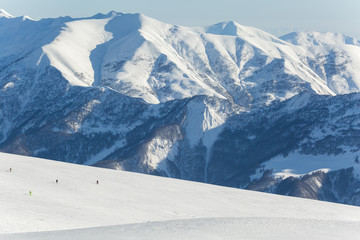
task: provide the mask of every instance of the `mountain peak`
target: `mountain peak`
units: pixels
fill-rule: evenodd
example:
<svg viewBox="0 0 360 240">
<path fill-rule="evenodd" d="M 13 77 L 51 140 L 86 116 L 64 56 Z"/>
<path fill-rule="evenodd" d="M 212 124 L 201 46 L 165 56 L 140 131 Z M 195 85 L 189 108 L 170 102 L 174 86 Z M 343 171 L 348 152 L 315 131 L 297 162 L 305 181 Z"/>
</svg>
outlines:
<svg viewBox="0 0 360 240">
<path fill-rule="evenodd" d="M 221 22 L 214 25 L 208 26 L 204 28 L 201 28 L 207 33 L 213 34 L 217 35 L 232 36 L 240 37 L 249 39 L 256 38 L 268 41 L 272 41 L 280 43 L 279 39 L 274 36 L 259 29 L 253 27 L 242 25 L 234 21 L 224 21 L 226 22 Z"/>
<path fill-rule="evenodd" d="M 4 17 L 5 18 L 14 18 L 14 16 L 13 16 L 4 10 L 2 9 L 0 9 L 0 18 Z"/>
<path fill-rule="evenodd" d="M 123 13 L 115 11 L 113 11 L 113 10 L 109 12 L 104 14 L 105 13 L 98 13 L 95 15 L 90 18 L 96 18 L 100 19 L 107 18 L 115 16 L 119 16 L 123 15 Z"/>
<path fill-rule="evenodd" d="M 206 32 L 218 35 L 224 35 L 237 36 L 238 34 L 238 28 L 242 26 L 241 25 L 233 21 L 228 21 L 224 22 L 221 22 L 211 26 L 207 27 L 207 28 Z"/>
</svg>

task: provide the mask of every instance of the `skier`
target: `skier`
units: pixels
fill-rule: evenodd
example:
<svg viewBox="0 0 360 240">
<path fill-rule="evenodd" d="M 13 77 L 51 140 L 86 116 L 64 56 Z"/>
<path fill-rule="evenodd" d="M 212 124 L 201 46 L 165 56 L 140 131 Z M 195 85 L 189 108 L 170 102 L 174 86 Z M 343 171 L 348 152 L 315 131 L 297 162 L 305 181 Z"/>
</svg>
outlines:
<svg viewBox="0 0 360 240">
<path fill-rule="evenodd" d="M 58 183 L 58 179 L 56 179 L 56 183 Z"/>
<path fill-rule="evenodd" d="M 8 169 L 11 171 L 9 172 L 12 172 L 12 168 Z"/>
<path fill-rule="evenodd" d="M 32 194 L 31 190 L 30 192 L 29 190 L 29 196 L 33 195 Z"/>
<path fill-rule="evenodd" d="M 99 184 L 99 181 L 97 179 L 96 184 Z"/>
</svg>

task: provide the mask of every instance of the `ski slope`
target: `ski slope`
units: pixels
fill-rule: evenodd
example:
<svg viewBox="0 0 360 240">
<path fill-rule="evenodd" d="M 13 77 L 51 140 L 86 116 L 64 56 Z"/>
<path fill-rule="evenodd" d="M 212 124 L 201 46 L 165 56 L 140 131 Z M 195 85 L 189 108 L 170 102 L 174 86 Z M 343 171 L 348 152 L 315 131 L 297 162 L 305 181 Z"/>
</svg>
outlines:
<svg viewBox="0 0 360 240">
<path fill-rule="evenodd" d="M 296 240 L 311 239 L 325 240 L 334 239 L 358 239 L 359 231 L 359 222 L 353 222 L 306 220 L 292 219 L 282 218 L 217 218 L 213 219 L 199 219 L 144 223 L 140 224 L 125 225 L 73 230 L 31 233 L 0 235 L 1 239 L 12 240 L 35 240 L 44 239 L 49 240 L 72 239 L 81 239 L 91 240 L 104 239 L 108 240 L 127 239 L 151 240 L 155 238 L 160 240 L 171 239 L 175 240 L 192 239 L 208 239 L 212 240 L 217 239 L 225 240 L 251 239 L 255 240 L 260 239 L 292 239 Z"/>
<path fill-rule="evenodd" d="M 72 164 L 41 159 L 0 153 L 0 239 L 120 239 L 149 239 L 155 236 L 159 239 L 238 239 L 242 237 L 250 239 L 265 239 L 269 238 L 286 239 L 291 235 L 295 239 L 353 239 L 359 238 L 360 228 L 360 208 L 330 203 L 216 186 L 179 180 Z M 58 179 L 59 183 L 54 182 Z"/>
</svg>

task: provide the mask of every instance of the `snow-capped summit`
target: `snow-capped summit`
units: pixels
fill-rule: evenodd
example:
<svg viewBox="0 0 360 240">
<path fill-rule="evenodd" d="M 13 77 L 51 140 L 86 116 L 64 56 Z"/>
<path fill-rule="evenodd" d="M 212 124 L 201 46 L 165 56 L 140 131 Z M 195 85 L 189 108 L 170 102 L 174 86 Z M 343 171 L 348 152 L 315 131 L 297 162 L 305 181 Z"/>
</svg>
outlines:
<svg viewBox="0 0 360 240">
<path fill-rule="evenodd" d="M 251 40 L 255 42 L 261 39 L 262 40 L 271 41 L 282 44 L 286 44 L 274 36 L 268 33 L 256 28 L 242 25 L 234 21 L 226 21 L 228 22 L 223 22 L 208 26 L 200 28 L 204 32 L 213 34 L 218 35 L 225 35 L 239 37 L 243 39 Z"/>
<path fill-rule="evenodd" d="M 212 33 L 218 35 L 223 35 L 238 36 L 239 32 L 238 34 L 239 27 L 241 27 L 241 25 L 233 21 L 229 21 L 227 22 L 223 22 L 213 25 L 206 27 L 205 26 L 205 31 L 209 33 Z"/>
<path fill-rule="evenodd" d="M 14 18 L 14 16 L 13 16 L 4 10 L 2 9 L 0 9 L 0 18 Z"/>
</svg>

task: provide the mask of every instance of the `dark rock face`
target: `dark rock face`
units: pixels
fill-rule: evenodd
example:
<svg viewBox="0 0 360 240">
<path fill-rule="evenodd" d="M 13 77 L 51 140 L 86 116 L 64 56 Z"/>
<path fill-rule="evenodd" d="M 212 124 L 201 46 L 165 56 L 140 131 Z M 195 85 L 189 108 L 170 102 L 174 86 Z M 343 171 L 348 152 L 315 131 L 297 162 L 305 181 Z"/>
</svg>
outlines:
<svg viewBox="0 0 360 240">
<path fill-rule="evenodd" d="M 260 179 L 249 184 L 247 188 L 251 190 L 262 191 L 284 195 L 334 202 L 355 205 L 359 206 L 359 195 L 360 183 L 359 179 L 354 177 L 354 168 L 350 168 L 346 169 L 343 169 L 326 173 L 322 171 L 318 171 L 310 174 L 307 174 L 299 178 L 291 177 L 284 179 L 277 179 L 271 176 L 271 174 L 266 174 Z"/>
</svg>

